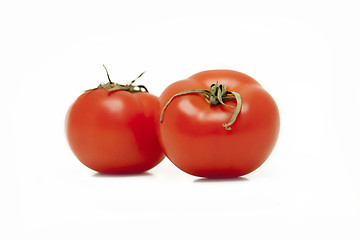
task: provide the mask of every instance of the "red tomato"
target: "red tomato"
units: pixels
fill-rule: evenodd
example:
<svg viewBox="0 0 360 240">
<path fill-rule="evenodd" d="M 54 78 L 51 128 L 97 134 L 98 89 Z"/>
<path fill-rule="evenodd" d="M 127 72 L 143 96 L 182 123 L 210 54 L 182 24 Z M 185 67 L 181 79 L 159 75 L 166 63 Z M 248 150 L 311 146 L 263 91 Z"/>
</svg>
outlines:
<svg viewBox="0 0 360 240">
<path fill-rule="evenodd" d="M 84 93 L 73 103 L 68 112 L 66 119 L 66 132 L 69 144 L 76 157 L 86 166 L 96 171 L 103 173 L 140 173 L 148 170 L 157 165 L 164 157 L 163 153 L 158 141 L 155 128 L 156 126 L 155 120 L 159 114 L 159 101 L 157 97 L 147 92 L 138 91 L 133 92 L 135 87 L 131 85 L 121 85 L 112 83 L 109 78 L 109 83 Z M 145 89 L 141 85 L 140 88 Z M 115 91 L 109 91 L 111 89 Z"/>
<path fill-rule="evenodd" d="M 278 108 L 274 100 L 264 89 L 261 85 L 252 78 L 242 73 L 229 70 L 212 70 L 198 73 L 184 80 L 176 82 L 166 88 L 160 97 L 160 106 L 163 110 L 159 133 L 160 142 L 167 157 L 179 168 L 187 173 L 200 177 L 215 178 L 232 178 L 247 174 L 255 170 L 268 158 L 274 147 L 278 137 L 280 124 Z M 210 86 L 217 83 L 214 95 L 210 96 L 210 92 L 188 93 L 187 90 L 209 90 Z M 240 111 L 238 115 L 234 114 L 237 103 Z M 170 101 L 173 95 L 183 92 Z M 210 105 L 209 102 L 213 102 L 219 105 Z M 238 101 L 233 97 L 239 96 Z M 230 106 L 222 105 L 221 100 L 225 104 Z M 224 90 L 224 85 L 228 91 Z"/>
</svg>

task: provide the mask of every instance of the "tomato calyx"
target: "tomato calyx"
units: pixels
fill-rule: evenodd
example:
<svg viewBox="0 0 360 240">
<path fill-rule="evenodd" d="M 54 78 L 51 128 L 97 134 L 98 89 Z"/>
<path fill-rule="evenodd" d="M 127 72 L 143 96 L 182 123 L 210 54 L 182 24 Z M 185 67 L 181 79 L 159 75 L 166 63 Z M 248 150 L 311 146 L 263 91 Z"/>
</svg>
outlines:
<svg viewBox="0 0 360 240">
<path fill-rule="evenodd" d="M 163 117 L 165 110 L 175 97 L 183 95 L 192 94 L 196 93 L 197 94 L 204 94 L 205 100 L 211 105 L 217 105 L 221 104 L 228 107 L 235 108 L 235 110 L 229 122 L 227 123 L 223 123 L 222 126 L 227 130 L 231 130 L 231 126 L 235 121 L 240 113 L 242 101 L 239 93 L 234 91 L 226 91 L 226 85 L 222 84 L 219 85 L 217 81 L 216 83 L 210 86 L 210 90 L 188 90 L 180 92 L 172 96 L 166 104 L 162 110 L 160 117 L 160 123 L 164 122 L 163 121 Z M 230 99 L 236 99 L 236 107 L 223 103 Z"/>
<path fill-rule="evenodd" d="M 144 92 L 149 92 L 147 88 L 143 85 L 133 85 L 134 82 L 142 76 L 145 72 L 142 72 L 137 78 L 133 80 L 128 84 L 125 85 L 112 82 L 109 75 L 107 68 L 103 65 L 106 71 L 108 79 L 108 83 L 103 84 L 102 82 L 98 87 L 91 89 L 85 91 L 90 91 L 96 89 L 103 88 L 110 92 L 121 90 L 131 92 L 129 93 Z"/>
</svg>

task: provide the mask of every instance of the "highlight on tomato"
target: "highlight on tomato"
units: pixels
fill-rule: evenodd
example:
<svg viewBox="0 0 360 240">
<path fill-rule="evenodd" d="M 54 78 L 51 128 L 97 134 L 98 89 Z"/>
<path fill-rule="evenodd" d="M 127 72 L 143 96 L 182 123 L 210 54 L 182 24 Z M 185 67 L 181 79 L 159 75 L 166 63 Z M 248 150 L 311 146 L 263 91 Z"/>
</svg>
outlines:
<svg viewBox="0 0 360 240">
<path fill-rule="evenodd" d="M 108 83 L 100 85 L 96 88 L 85 91 L 82 95 L 78 97 L 68 110 L 65 123 L 66 135 L 70 146 L 73 152 L 80 161 L 86 166 L 101 173 L 112 174 L 126 174 L 141 173 L 150 169 L 157 165 L 165 157 L 157 138 L 156 129 L 158 117 L 160 113 L 159 102 L 159 98 L 149 93 L 146 87 L 142 85 L 132 85 L 140 76 L 126 85 L 118 84 L 111 81 L 107 70 L 104 65 L 108 79 Z"/>
<path fill-rule="evenodd" d="M 230 70 L 211 70 L 198 73 L 186 79 L 173 83 L 164 90 L 160 97 L 160 106 L 162 110 L 158 132 L 160 143 L 167 157 L 180 169 L 189 174 L 201 177 L 212 178 L 233 178 L 245 175 L 257 169 L 270 155 L 276 143 L 279 134 L 280 122 L 278 107 L 274 100 L 257 81 L 245 74 Z"/>
</svg>

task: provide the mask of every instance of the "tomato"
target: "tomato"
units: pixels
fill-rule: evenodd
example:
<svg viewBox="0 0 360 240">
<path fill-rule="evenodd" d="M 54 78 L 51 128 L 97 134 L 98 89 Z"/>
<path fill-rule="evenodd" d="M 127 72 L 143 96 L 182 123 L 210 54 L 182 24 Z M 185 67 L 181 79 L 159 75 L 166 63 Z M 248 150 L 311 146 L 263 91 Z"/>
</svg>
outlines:
<svg viewBox="0 0 360 240">
<path fill-rule="evenodd" d="M 185 172 L 199 177 L 216 178 L 234 178 L 250 173 L 259 167 L 268 158 L 274 147 L 278 137 L 280 125 L 279 112 L 275 102 L 259 83 L 249 76 L 239 72 L 230 70 L 211 70 L 198 73 L 184 80 L 173 83 L 164 90 L 160 97 L 160 106 L 163 110 L 160 119 L 160 123 L 158 132 L 160 141 L 166 156 L 179 168 Z"/>
<path fill-rule="evenodd" d="M 70 146 L 73 152 L 80 161 L 89 168 L 102 173 L 121 174 L 141 173 L 150 169 L 158 164 L 164 157 L 163 153 L 157 138 L 155 120 L 160 113 L 158 97 L 148 93 L 144 86 L 133 86 L 132 83 L 128 85 L 123 85 L 112 83 L 109 77 L 109 83 L 105 84 L 101 84 L 98 88 L 87 91 L 77 98 L 68 111 L 65 125 L 67 138 Z"/>
</svg>

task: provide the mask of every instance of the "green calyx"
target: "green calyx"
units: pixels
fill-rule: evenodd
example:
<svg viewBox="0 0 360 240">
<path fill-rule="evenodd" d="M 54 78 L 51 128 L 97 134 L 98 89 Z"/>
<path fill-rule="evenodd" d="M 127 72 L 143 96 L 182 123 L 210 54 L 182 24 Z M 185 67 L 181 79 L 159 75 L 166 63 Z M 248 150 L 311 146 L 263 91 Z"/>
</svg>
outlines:
<svg viewBox="0 0 360 240">
<path fill-rule="evenodd" d="M 164 113 L 165 110 L 174 98 L 182 95 L 191 94 L 197 93 L 204 94 L 205 100 L 211 105 L 217 105 L 221 104 L 228 107 L 235 108 L 235 110 L 229 122 L 227 123 L 223 123 L 222 126 L 227 130 L 231 130 L 231 126 L 235 121 L 240 113 L 242 101 L 239 93 L 237 92 L 231 91 L 227 91 L 226 89 L 226 85 L 215 83 L 210 86 L 210 90 L 189 90 L 178 93 L 171 97 L 162 110 L 160 118 L 160 123 L 164 122 L 163 121 L 163 117 Z M 223 102 L 230 99 L 235 99 L 237 103 L 235 107 L 226 104 Z"/>
<path fill-rule="evenodd" d="M 129 93 L 144 92 L 148 92 L 148 89 L 143 85 L 133 85 L 134 82 L 142 76 L 145 72 L 141 73 L 137 78 L 133 80 L 128 84 L 125 85 L 112 82 L 109 76 L 109 74 L 107 69 L 104 64 L 103 66 L 106 71 L 108 79 L 109 82 L 104 84 L 100 84 L 98 87 L 91 89 L 85 91 L 90 91 L 96 89 L 103 88 L 110 92 L 115 91 L 121 90 L 131 92 Z"/>
</svg>

